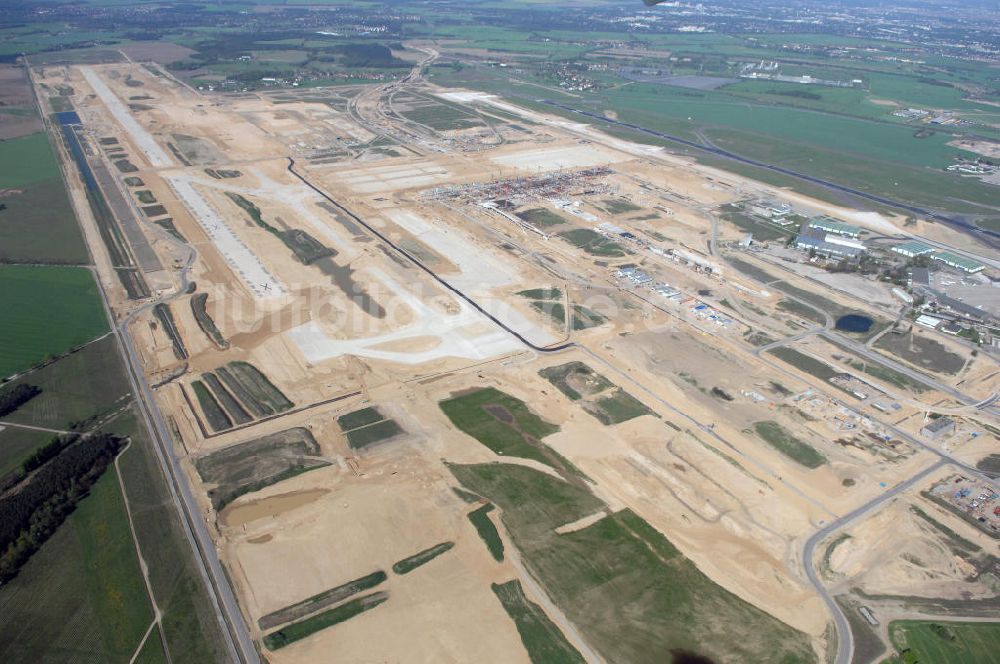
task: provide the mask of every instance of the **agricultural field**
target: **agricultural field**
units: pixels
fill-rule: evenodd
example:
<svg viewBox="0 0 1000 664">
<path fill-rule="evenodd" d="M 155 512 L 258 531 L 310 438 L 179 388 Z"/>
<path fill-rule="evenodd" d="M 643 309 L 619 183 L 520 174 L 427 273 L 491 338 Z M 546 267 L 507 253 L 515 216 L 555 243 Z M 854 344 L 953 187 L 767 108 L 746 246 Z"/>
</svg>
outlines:
<svg viewBox="0 0 1000 664">
<path fill-rule="evenodd" d="M 993 623 L 934 622 L 905 620 L 892 622 L 889 627 L 891 641 L 898 654 L 886 661 L 892 664 L 986 664 L 994 662 L 1000 643 L 1000 624 Z"/>
<path fill-rule="evenodd" d="M 110 468 L 56 533 L 27 564 L 19 576 L 0 590 L 0 631 L 18 638 L 0 640 L 0 657 L 5 661 L 42 661 L 46 655 L 62 652 L 73 658 L 92 657 L 99 661 L 127 661 L 139 644 L 152 618 L 151 606 L 144 587 L 115 473 Z"/>
<path fill-rule="evenodd" d="M 53 438 L 53 434 L 48 432 L 25 429 L 9 426 L 0 425 L 5 427 L 0 431 L 0 477 L 3 477 L 20 466 L 23 461 L 36 450 L 46 444 Z"/>
<path fill-rule="evenodd" d="M 94 278 L 88 269 L 73 267 L 7 266 L 0 266 L 0 310 L 19 313 L 14 320 L 10 320 L 0 328 L 0 375 L 10 375 L 90 341 L 108 330 L 108 325 Z M 56 301 L 60 306 L 51 306 Z"/>
</svg>

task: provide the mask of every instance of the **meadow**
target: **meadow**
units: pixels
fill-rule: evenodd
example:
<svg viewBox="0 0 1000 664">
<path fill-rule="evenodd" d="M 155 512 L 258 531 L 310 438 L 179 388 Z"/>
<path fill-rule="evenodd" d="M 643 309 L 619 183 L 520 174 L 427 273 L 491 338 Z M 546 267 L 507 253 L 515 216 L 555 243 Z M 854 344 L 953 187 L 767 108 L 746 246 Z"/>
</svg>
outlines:
<svg viewBox="0 0 1000 664">
<path fill-rule="evenodd" d="M 7 318 L 0 328 L 0 376 L 5 376 L 28 368 L 45 359 L 65 352 L 76 346 L 83 344 L 106 332 L 108 325 L 94 278 L 88 269 L 76 267 L 48 267 L 8 265 L 0 267 L 0 310 L 18 314 Z"/>
<path fill-rule="evenodd" d="M 1000 649 L 1000 623 L 976 623 L 909 621 L 896 621 L 890 624 L 890 637 L 894 647 L 903 654 L 897 658 L 891 658 L 888 662 L 905 662 L 913 664 L 989 664 L 996 661 L 996 654 Z"/>
<path fill-rule="evenodd" d="M 501 519 L 529 569 L 593 647 L 610 662 L 660 663 L 668 653 L 738 661 L 792 664 L 817 661 L 807 637 L 720 587 L 703 574 L 661 534 L 628 509 L 608 516 L 580 530 L 557 536 L 554 529 L 607 507 L 586 489 L 526 467 L 500 463 L 449 467 L 462 486 L 495 502 L 501 510 Z"/>
</svg>

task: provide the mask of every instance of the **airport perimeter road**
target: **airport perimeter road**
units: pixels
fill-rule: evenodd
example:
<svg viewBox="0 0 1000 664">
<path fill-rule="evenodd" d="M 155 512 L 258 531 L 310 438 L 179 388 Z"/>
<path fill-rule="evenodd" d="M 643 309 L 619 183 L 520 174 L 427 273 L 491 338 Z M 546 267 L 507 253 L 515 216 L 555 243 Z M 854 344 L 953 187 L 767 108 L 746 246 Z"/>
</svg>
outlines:
<svg viewBox="0 0 1000 664">
<path fill-rule="evenodd" d="M 804 547 L 802 562 L 806 576 L 826 605 L 834 620 L 838 642 L 837 654 L 833 664 L 851 664 L 854 652 L 854 644 L 853 635 L 845 613 L 819 578 L 814 565 L 814 559 L 817 546 L 832 534 L 845 527 L 857 519 L 897 496 L 939 469 L 948 464 L 948 460 L 942 459 L 860 507 L 828 524 L 809 538 Z"/>
<path fill-rule="evenodd" d="M 653 130 L 634 124 L 612 119 L 600 114 L 575 108 L 558 102 L 538 98 L 537 102 L 587 117 L 604 124 L 610 124 L 627 128 L 631 130 L 675 143 L 694 149 L 805 181 L 833 191 L 849 194 L 856 197 L 910 212 L 922 217 L 940 222 L 973 236 L 994 248 L 1000 248 L 1000 232 L 979 227 L 972 223 L 927 209 L 869 193 L 775 165 L 751 159 L 718 147 L 704 144 Z"/>
</svg>

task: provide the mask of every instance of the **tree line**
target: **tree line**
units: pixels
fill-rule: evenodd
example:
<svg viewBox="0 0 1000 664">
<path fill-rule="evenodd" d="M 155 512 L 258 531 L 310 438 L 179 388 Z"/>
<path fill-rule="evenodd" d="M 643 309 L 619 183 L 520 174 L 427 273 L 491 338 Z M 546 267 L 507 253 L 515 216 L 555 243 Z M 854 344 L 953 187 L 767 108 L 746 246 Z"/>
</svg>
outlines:
<svg viewBox="0 0 1000 664">
<path fill-rule="evenodd" d="M 36 386 L 22 383 L 0 392 L 0 417 L 5 416 L 13 412 L 22 405 L 42 392 L 42 389 Z"/>
<path fill-rule="evenodd" d="M 126 439 L 113 434 L 82 436 L 74 434 L 57 438 L 38 451 L 22 464 L 23 481 L 0 498 L 0 584 L 11 580 L 28 560 L 57 529 L 101 476 L 125 443 Z M 35 472 L 25 471 L 27 467 Z"/>
</svg>

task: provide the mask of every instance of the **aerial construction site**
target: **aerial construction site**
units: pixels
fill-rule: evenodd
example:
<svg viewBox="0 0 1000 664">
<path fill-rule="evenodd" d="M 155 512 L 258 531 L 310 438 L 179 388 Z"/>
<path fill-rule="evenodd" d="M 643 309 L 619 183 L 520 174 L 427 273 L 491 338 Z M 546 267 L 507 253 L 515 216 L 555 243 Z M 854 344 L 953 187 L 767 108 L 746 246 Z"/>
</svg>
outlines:
<svg viewBox="0 0 1000 664">
<path fill-rule="evenodd" d="M 961 265 L 999 266 L 973 237 L 899 216 L 842 207 L 762 184 L 546 111 L 545 104 L 518 105 L 496 96 L 433 85 L 422 74 L 438 52 L 420 45 L 410 75 L 388 84 L 232 93 L 198 92 L 153 63 L 35 66 L 31 76 L 39 100 L 70 99 L 73 110 L 51 107 L 50 125 L 109 308 L 123 332 L 164 459 L 217 592 L 220 613 L 242 660 L 276 662 L 665 661 L 660 642 L 716 662 L 842 662 L 921 599 L 972 608 L 997 592 L 998 482 L 997 356 L 957 335 L 917 321 L 913 288 L 821 267 L 815 248 L 891 254 L 893 241 L 920 241 L 960 258 L 948 284 L 977 288 Z M 827 229 L 803 254 L 779 217 Z"/>
</svg>

